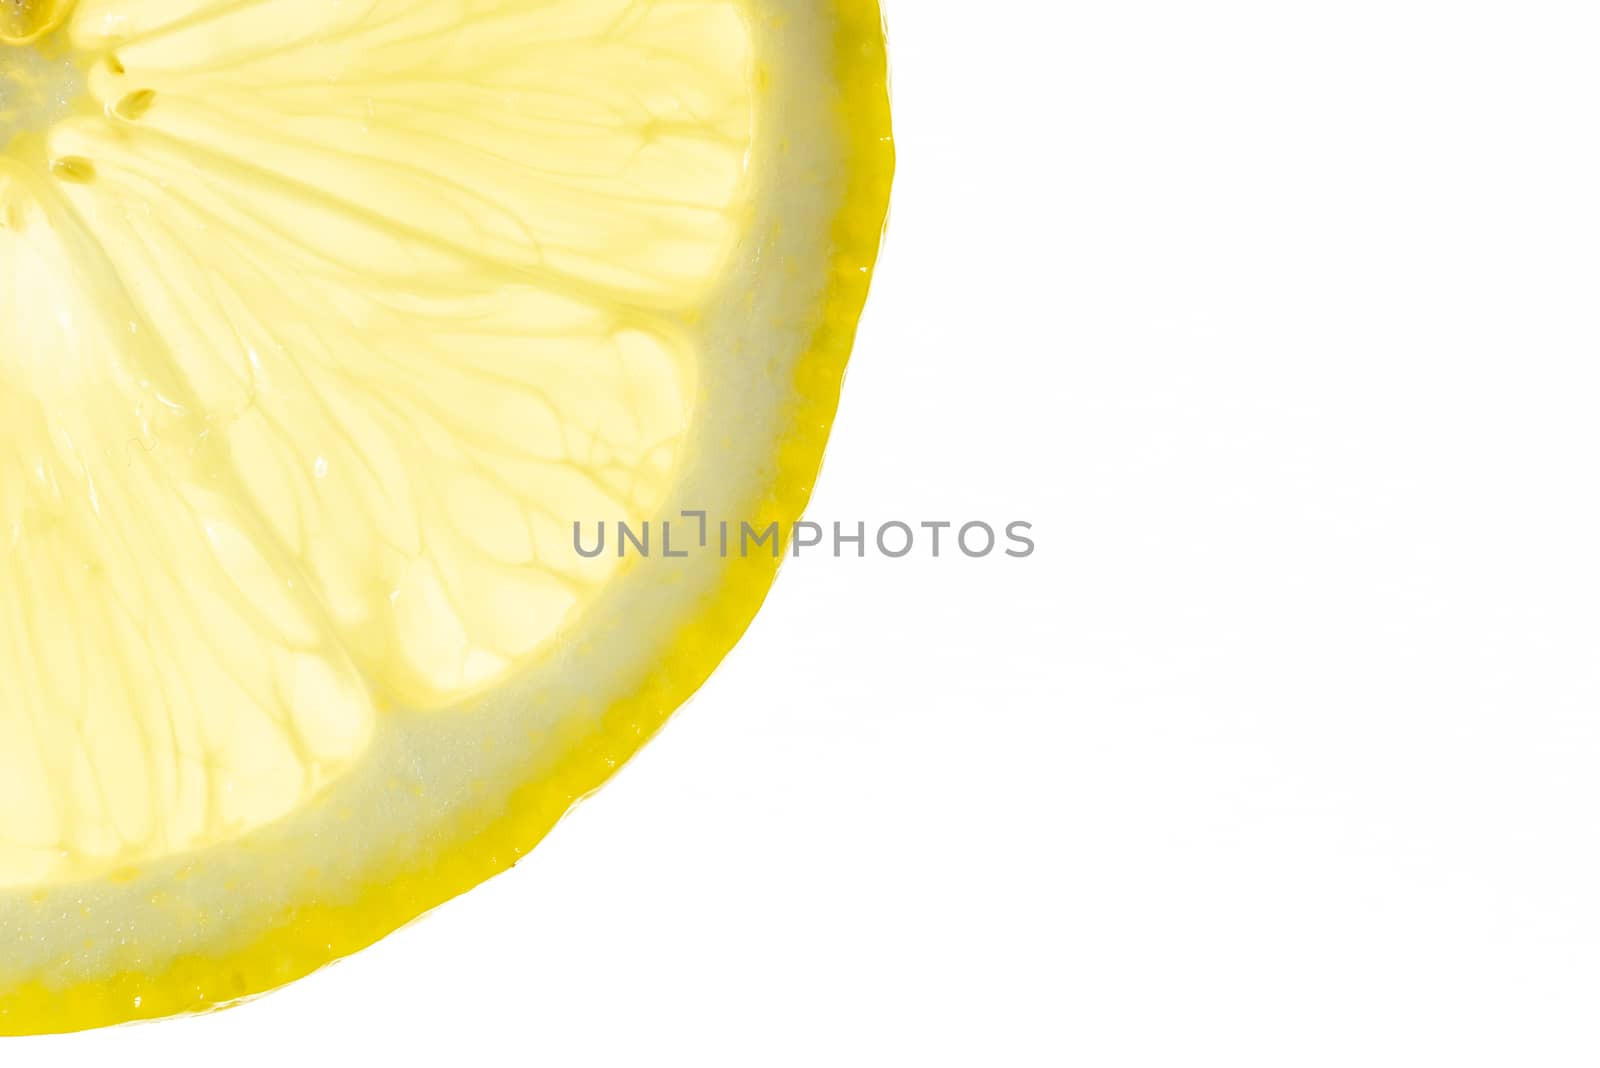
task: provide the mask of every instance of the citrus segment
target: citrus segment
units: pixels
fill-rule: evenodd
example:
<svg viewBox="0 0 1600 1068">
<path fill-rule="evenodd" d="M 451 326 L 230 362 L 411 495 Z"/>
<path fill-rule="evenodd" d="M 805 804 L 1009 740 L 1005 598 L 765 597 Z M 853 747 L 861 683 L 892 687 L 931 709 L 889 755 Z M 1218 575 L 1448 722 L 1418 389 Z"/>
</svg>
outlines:
<svg viewBox="0 0 1600 1068">
<path fill-rule="evenodd" d="M 194 505 L 173 462 L 225 467 L 207 493 L 242 518 L 195 517 L 196 526 L 230 546 L 217 565 L 266 574 L 246 599 L 292 590 L 313 628 L 335 627 L 374 695 L 422 706 L 445 706 L 499 677 L 551 635 L 617 564 L 568 552 L 568 524 L 583 516 L 647 516 L 660 501 L 688 420 L 695 354 L 634 297 L 686 302 L 708 284 L 732 234 L 749 118 L 739 20 L 729 4 L 371 2 L 343 5 L 296 1 L 207 6 L 146 26 L 159 5 L 83 4 L 70 35 L 100 109 L 56 122 L 38 145 L 13 148 L 9 194 L 17 310 L 8 320 L 17 394 L 32 401 L 31 436 L 103 449 L 109 468 L 54 454 L 45 475 L 63 502 L 47 527 L 32 503 L 13 509 L 19 567 L 48 550 L 61 570 L 106 575 L 108 584 L 56 598 L 14 586 L 19 612 L 50 603 L 61 618 L 16 620 L 12 672 L 42 679 L 4 699 L 13 733 L 43 721 L 45 737 L 11 751 L 17 781 L 82 779 L 62 813 L 38 802 L 13 807 L 4 848 L 30 851 L 0 882 L 40 876 L 40 848 L 56 850 L 49 874 L 76 875 L 280 816 L 341 765 L 263 735 L 257 718 L 295 715 L 278 674 L 243 684 L 251 701 L 213 679 L 190 698 L 256 761 L 250 768 L 181 733 L 196 716 L 168 697 L 132 712 L 164 665 L 194 658 L 199 633 L 249 660 L 283 635 L 205 621 L 181 600 L 163 608 L 186 624 L 146 628 L 143 602 L 125 609 L 140 640 L 71 632 L 74 620 L 95 624 L 121 598 L 123 572 L 147 582 L 155 559 L 183 561 L 192 549 L 176 532 L 117 558 L 79 528 L 131 537 Z M 62 673 L 35 646 L 86 662 L 125 663 L 126 678 L 103 693 L 56 693 Z M 134 725 L 148 738 L 174 737 L 179 773 L 135 756 Z M 77 749 L 54 737 L 75 705 L 98 717 Z M 147 471 L 120 472 L 114 461 L 133 442 Z M 195 777 L 224 799 L 198 814 Z M 12 451 L 17 466 L 41 464 L 42 448 Z M 350 712 L 299 710 L 337 723 Z M 217 576 L 182 576 L 203 591 Z M 362 732 L 329 726 L 347 745 Z M 83 483 L 64 487 L 63 462 Z"/>
<path fill-rule="evenodd" d="M 71 210 L 40 180 L 41 200 L 28 200 L 14 183 L 16 227 L 0 243 L 0 274 L 11 282 L 0 294 L 0 421 L 8 440 L 0 456 L 0 529 L 8 532 L 0 619 L 0 853 L 0 886 L 73 876 L 218 839 L 280 815 L 341 771 L 361 748 L 373 714 L 366 690 L 325 618 L 250 510 L 231 497 L 218 449 L 205 443 L 176 376 L 163 363 L 150 331 L 116 291 Z M 105 277 L 103 288 L 61 286 L 59 279 L 80 273 Z M 162 446 L 162 435 L 184 435 L 185 447 Z"/>
</svg>

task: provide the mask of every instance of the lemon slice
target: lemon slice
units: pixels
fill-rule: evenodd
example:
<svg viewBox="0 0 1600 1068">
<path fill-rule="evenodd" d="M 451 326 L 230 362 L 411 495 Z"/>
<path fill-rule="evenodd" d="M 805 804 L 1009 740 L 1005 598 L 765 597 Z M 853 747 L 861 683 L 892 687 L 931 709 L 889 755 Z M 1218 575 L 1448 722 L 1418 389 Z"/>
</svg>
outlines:
<svg viewBox="0 0 1600 1068">
<path fill-rule="evenodd" d="M 880 15 L 872 0 L 11 0 L 0 12 L 0 570 L 0 1034 L 71 1030 L 219 1007 L 279 986 L 358 949 L 517 861 L 577 800 L 601 784 L 707 676 L 753 616 L 778 567 L 770 551 L 723 553 L 702 524 L 792 524 L 810 494 L 877 249 L 893 166 Z M 580 551 L 598 530 L 656 530 L 656 551 Z"/>
</svg>

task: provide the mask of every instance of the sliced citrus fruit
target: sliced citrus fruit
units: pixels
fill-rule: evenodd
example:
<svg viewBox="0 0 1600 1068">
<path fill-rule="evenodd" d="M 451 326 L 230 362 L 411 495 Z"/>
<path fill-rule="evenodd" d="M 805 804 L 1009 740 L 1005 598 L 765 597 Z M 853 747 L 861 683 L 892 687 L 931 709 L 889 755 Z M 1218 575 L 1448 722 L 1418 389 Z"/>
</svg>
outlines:
<svg viewBox="0 0 1600 1068">
<path fill-rule="evenodd" d="M 776 572 L 772 552 L 721 552 L 699 523 L 791 524 L 808 500 L 878 245 L 892 169 L 881 20 L 873 0 L 12 0 L 0 7 L 0 565 L 0 1033 L 59 1031 L 214 1008 L 274 988 L 361 947 L 512 864 L 644 742 L 709 673 L 750 620 Z M 656 552 L 586 551 L 578 531 L 657 529 Z M 676 516 L 680 546 L 667 557 L 659 537 Z"/>
</svg>

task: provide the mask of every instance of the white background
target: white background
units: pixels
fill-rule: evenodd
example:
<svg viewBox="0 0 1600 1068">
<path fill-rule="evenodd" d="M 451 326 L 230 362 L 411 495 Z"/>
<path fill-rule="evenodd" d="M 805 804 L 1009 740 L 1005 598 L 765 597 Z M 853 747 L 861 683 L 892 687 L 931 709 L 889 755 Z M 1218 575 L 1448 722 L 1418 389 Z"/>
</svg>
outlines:
<svg viewBox="0 0 1600 1068">
<path fill-rule="evenodd" d="M 900 172 L 891 233 L 812 518 L 1034 521 L 1040 550 L 1031 560 L 804 560 L 788 567 L 747 641 L 663 737 L 520 868 L 359 957 L 254 1005 L 216 1017 L 0 1048 L 5 1065 L 283 1064 L 792 1065 L 1593 1065 L 1600 1057 L 1600 377 L 1600 20 L 1592 3 L 1515 0 L 1102 0 L 891 0 Z"/>
</svg>

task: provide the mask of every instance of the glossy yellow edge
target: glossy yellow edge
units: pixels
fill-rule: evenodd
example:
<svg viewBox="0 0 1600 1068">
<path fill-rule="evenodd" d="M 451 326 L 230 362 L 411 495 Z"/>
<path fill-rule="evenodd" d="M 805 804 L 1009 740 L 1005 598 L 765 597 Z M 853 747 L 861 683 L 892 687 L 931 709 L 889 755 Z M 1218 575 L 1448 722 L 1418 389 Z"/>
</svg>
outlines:
<svg viewBox="0 0 1600 1068">
<path fill-rule="evenodd" d="M 516 793 L 503 816 L 424 871 L 406 872 L 387 885 L 368 887 L 354 904 L 289 909 L 258 931 L 248 949 L 224 956 L 180 957 L 160 976 L 128 972 L 57 989 L 37 982 L 0 994 L 0 1036 L 69 1032 L 217 1009 L 276 989 L 369 946 L 441 904 L 509 869 L 537 845 L 575 804 L 604 784 L 706 680 L 747 629 L 772 586 L 779 561 L 754 553 L 746 559 L 733 559 L 700 613 L 687 622 L 638 693 L 608 709 L 601 730 L 577 741 L 559 774 L 530 784 Z M 815 332 L 796 372 L 797 398 L 781 445 L 776 483 L 748 514 L 764 523 L 777 518 L 789 529 L 809 500 L 836 411 L 840 389 L 880 246 L 895 165 L 890 116 L 885 36 L 878 0 L 831 0 L 835 20 L 837 113 L 845 146 L 846 196 L 832 227 L 834 257 Z"/>
</svg>

